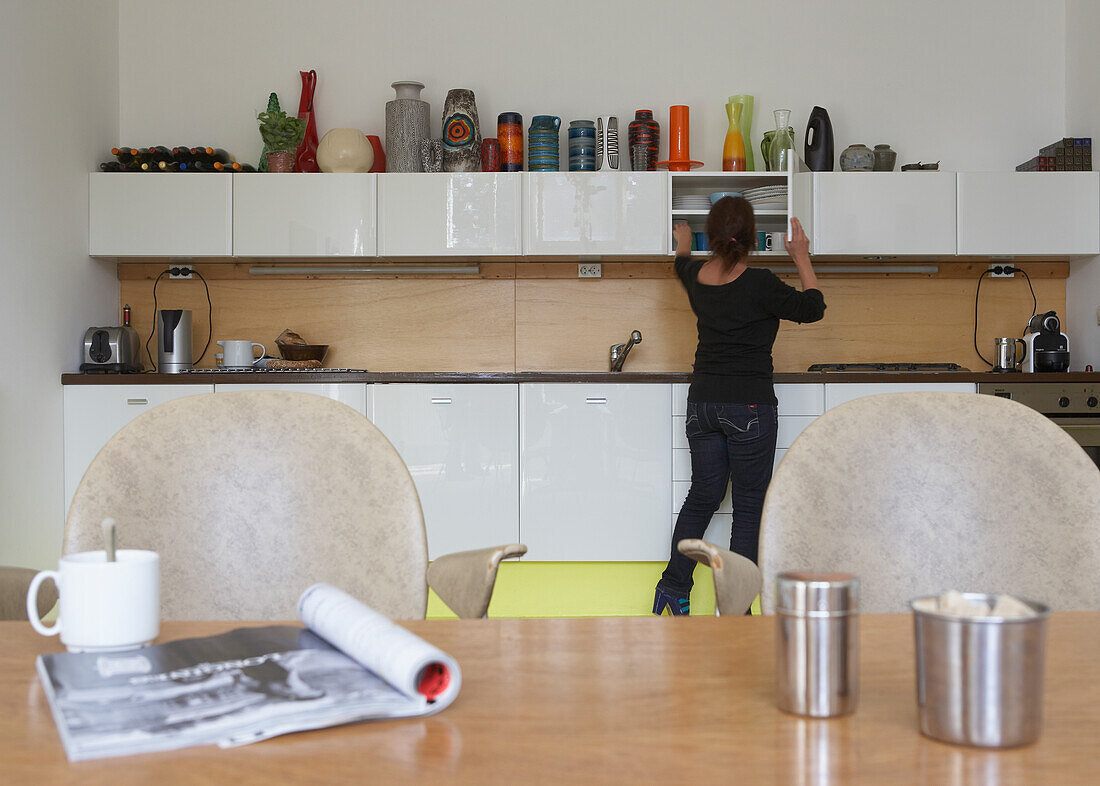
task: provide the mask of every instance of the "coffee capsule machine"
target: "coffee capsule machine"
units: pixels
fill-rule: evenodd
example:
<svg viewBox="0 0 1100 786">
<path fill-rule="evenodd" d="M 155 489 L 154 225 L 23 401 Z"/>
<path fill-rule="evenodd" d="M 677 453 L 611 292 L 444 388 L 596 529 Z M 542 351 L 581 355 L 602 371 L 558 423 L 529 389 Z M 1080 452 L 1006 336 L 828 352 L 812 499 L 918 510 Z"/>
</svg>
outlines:
<svg viewBox="0 0 1100 786">
<path fill-rule="evenodd" d="M 163 373 L 175 373 L 192 369 L 192 311 L 183 309 L 163 309 L 157 311 L 157 320 L 158 372 Z"/>
<path fill-rule="evenodd" d="M 1030 319 L 1024 340 L 1027 345 L 1027 354 L 1024 360 L 1024 370 L 1028 372 L 1064 372 L 1069 370 L 1070 362 L 1068 337 L 1061 329 L 1060 321 L 1055 311 L 1049 311 L 1043 314 L 1037 314 Z"/>
</svg>

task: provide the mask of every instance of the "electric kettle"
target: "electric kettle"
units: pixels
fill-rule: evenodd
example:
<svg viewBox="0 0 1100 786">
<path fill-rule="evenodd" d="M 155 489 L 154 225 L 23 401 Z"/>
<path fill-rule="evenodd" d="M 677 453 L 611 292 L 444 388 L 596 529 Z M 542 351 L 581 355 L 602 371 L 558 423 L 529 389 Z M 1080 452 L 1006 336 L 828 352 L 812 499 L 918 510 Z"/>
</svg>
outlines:
<svg viewBox="0 0 1100 786">
<path fill-rule="evenodd" d="M 162 309 L 157 312 L 157 323 L 158 369 L 159 373 L 178 373 L 192 368 L 192 311 L 183 309 Z"/>
</svg>

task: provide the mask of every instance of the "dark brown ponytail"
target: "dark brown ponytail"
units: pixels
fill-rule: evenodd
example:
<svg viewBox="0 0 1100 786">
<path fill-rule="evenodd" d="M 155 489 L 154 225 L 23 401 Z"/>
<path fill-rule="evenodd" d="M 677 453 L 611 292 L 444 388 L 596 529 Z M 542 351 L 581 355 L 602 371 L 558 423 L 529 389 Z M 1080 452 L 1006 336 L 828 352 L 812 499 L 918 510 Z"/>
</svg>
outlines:
<svg viewBox="0 0 1100 786">
<path fill-rule="evenodd" d="M 747 257 L 753 248 L 756 233 L 754 212 L 751 204 L 742 197 L 727 196 L 722 198 L 712 206 L 706 221 L 706 231 L 711 252 L 719 259 L 727 272 L 735 265 Z"/>
</svg>

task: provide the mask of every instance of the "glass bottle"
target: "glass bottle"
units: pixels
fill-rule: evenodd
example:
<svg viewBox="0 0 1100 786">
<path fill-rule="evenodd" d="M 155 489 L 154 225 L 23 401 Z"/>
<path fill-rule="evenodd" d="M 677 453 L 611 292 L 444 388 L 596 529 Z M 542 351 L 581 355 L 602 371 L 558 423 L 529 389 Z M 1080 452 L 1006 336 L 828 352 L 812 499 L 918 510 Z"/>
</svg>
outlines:
<svg viewBox="0 0 1100 786">
<path fill-rule="evenodd" d="M 745 141 L 740 128 L 741 115 L 743 110 L 743 104 L 731 100 L 726 106 L 730 122 L 723 148 L 723 171 L 746 171 L 747 164 L 746 159 Z"/>
<path fill-rule="evenodd" d="M 774 112 L 776 128 L 768 150 L 769 158 L 769 170 L 776 172 L 787 172 L 793 149 L 793 140 L 789 128 L 791 110 L 781 109 Z"/>
</svg>

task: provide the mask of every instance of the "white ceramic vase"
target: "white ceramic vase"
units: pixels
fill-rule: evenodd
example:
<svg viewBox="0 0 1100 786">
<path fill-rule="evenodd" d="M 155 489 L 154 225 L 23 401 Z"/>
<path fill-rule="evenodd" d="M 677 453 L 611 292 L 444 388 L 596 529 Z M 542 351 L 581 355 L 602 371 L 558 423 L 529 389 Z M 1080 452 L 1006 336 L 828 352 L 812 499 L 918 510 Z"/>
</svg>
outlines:
<svg viewBox="0 0 1100 786">
<path fill-rule="evenodd" d="M 360 130 L 349 128 L 336 128 L 328 131 L 321 140 L 317 148 L 317 162 L 321 172 L 332 173 L 368 172 L 374 163 L 374 153 L 370 142 Z"/>
</svg>

